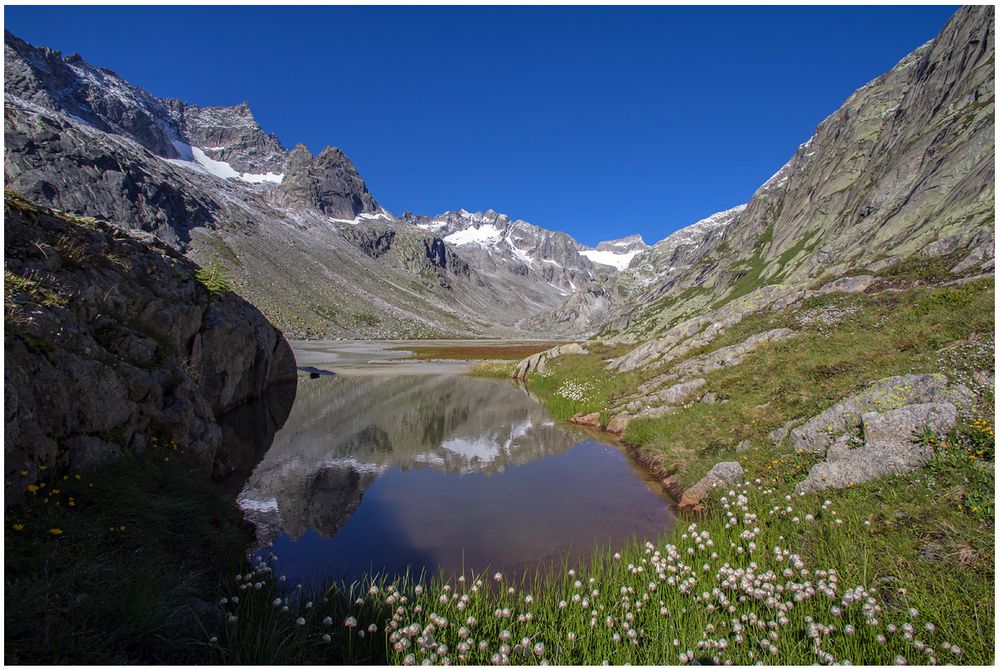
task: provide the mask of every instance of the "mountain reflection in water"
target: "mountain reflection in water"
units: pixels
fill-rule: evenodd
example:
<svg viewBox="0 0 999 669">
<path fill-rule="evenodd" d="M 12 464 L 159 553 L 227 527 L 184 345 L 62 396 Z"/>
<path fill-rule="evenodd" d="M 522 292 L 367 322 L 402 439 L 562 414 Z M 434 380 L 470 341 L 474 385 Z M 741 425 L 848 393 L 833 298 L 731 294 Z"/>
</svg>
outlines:
<svg viewBox="0 0 999 669">
<path fill-rule="evenodd" d="M 518 570 L 561 559 L 570 548 L 584 551 L 596 544 L 620 543 L 631 537 L 654 538 L 672 523 L 667 498 L 619 449 L 592 441 L 555 423 L 523 387 L 509 382 L 461 376 L 335 377 L 305 380 L 300 384 L 290 416 L 238 496 L 245 515 L 256 524 L 260 544 L 273 540 L 281 571 L 295 582 L 321 575 L 352 579 L 367 571 L 391 573 L 494 568 Z"/>
</svg>

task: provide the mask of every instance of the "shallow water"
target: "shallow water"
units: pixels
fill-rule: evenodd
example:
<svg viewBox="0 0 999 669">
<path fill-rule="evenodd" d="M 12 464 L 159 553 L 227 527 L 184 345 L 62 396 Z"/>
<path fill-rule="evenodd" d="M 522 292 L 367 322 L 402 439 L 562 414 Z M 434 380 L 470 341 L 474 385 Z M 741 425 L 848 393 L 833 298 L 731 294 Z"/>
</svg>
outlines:
<svg viewBox="0 0 999 669">
<path fill-rule="evenodd" d="M 530 573 L 537 566 L 579 558 L 595 546 L 619 546 L 631 538 L 653 539 L 673 524 L 669 500 L 657 483 L 615 446 L 598 443 L 585 434 L 556 423 L 523 387 L 511 381 L 455 376 L 337 376 L 301 380 L 290 415 L 239 494 L 239 504 L 257 527 L 261 542 L 273 541 L 279 571 L 294 583 L 325 576 L 353 580 L 367 572 L 404 573 L 496 570 Z"/>
</svg>

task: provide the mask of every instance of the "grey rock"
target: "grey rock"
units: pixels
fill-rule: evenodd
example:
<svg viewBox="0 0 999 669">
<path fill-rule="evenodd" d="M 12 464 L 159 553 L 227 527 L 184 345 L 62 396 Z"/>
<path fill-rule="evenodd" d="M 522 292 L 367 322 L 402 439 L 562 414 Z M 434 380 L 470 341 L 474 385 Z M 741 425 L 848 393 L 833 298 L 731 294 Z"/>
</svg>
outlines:
<svg viewBox="0 0 999 669">
<path fill-rule="evenodd" d="M 549 361 L 564 355 L 572 355 L 585 354 L 588 350 L 580 344 L 575 342 L 567 344 L 560 345 L 533 355 L 526 358 L 519 363 L 513 375 L 513 378 L 522 379 L 526 379 L 529 373 L 540 373 L 544 371 Z"/>
<path fill-rule="evenodd" d="M 140 453 L 151 436 L 174 442 L 206 472 L 214 465 L 222 435 L 216 417 L 240 404 L 261 396 L 270 385 L 296 379 L 295 362 L 285 338 L 254 308 L 232 293 L 212 295 L 195 279 L 196 266 L 167 247 L 149 246 L 106 224 L 83 221 L 38 208 L 10 194 L 5 198 L 4 241 L 10 279 L 21 278 L 8 292 L 5 343 L 5 470 L 8 480 L 18 479 L 18 485 L 8 488 L 5 504 L 16 503 L 43 466 L 57 472 L 59 468 L 92 469 L 121 456 L 127 450 Z M 31 472 L 25 477 L 10 475 L 21 469 Z M 50 263 L 53 252 L 62 260 Z"/>
<path fill-rule="evenodd" d="M 879 449 L 888 454 L 895 445 L 911 443 L 922 429 L 931 429 L 936 435 L 945 436 L 956 424 L 956 407 L 947 401 L 935 403 L 914 404 L 898 408 L 885 413 L 869 412 L 862 416 L 865 444 L 865 448 Z"/>
<path fill-rule="evenodd" d="M 711 470 L 700 480 L 683 493 L 679 504 L 680 510 L 693 510 L 697 508 L 705 497 L 716 487 L 732 485 L 742 482 L 744 474 L 742 466 L 737 462 L 720 462 L 713 466 Z"/>
<path fill-rule="evenodd" d="M 843 459 L 849 456 L 852 449 L 853 436 L 848 434 L 838 436 L 835 440 L 829 447 L 826 453 L 826 457 L 829 462 Z"/>
<path fill-rule="evenodd" d="M 844 277 L 834 280 L 822 286 L 816 293 L 823 294 L 834 292 L 844 292 L 851 293 L 864 291 L 876 280 L 876 276 L 866 275 L 855 275 L 857 276 Z"/>
<path fill-rule="evenodd" d="M 994 240 L 989 240 L 971 251 L 966 258 L 952 268 L 951 273 L 960 274 L 982 266 L 986 261 L 994 259 Z"/>
<path fill-rule="evenodd" d="M 791 419 L 781 426 L 775 429 L 767 435 L 774 444 L 779 445 L 783 443 L 788 437 L 792 428 L 794 427 L 795 421 Z"/>
<path fill-rule="evenodd" d="M 836 404 L 789 432 L 793 448 L 815 453 L 824 453 L 839 434 L 860 428 L 862 415 L 870 411 L 885 411 L 911 404 L 948 401 L 964 406 L 969 406 L 971 396 L 967 388 L 960 384 L 951 386 L 945 376 L 938 374 L 896 376 L 880 380 L 867 389 Z"/>
<path fill-rule="evenodd" d="M 991 8 L 961 7 L 936 38 L 913 51 L 889 71 L 856 91 L 814 131 L 774 176 L 759 187 L 746 206 L 729 220 L 717 238 L 695 250 L 696 261 L 655 264 L 655 247 L 643 256 L 644 262 L 622 273 L 608 293 L 621 293 L 614 308 L 603 316 L 606 336 L 613 341 L 632 342 L 655 339 L 691 314 L 704 313 L 736 295 L 736 287 L 744 287 L 748 267 L 755 268 L 755 282 L 767 287 L 783 286 L 791 296 L 826 274 L 866 267 L 874 271 L 917 253 L 936 254 L 976 248 L 994 237 L 995 162 L 994 157 L 994 13 Z M 645 364 L 629 359 L 621 360 L 621 369 Z"/>
<path fill-rule="evenodd" d="M 284 170 L 284 179 L 272 195 L 278 204 L 288 207 L 313 207 L 334 218 L 350 220 L 364 213 L 377 213 L 381 210 L 368 190 L 365 183 L 349 158 L 339 148 L 329 147 L 313 157 L 305 146 L 300 144 L 288 155 Z"/>
<path fill-rule="evenodd" d="M 95 470 L 123 457 L 124 453 L 121 447 L 93 436 L 77 435 L 66 440 L 63 445 L 67 455 L 69 471 L 80 472 L 87 472 Z"/>
<path fill-rule="evenodd" d="M 167 99 L 162 102 L 168 109 L 180 132 L 191 145 L 202 148 L 211 159 L 227 163 L 239 172 L 255 174 L 265 173 L 282 174 L 287 152 L 275 134 L 269 135 L 264 132 L 255 119 L 249 107 L 245 102 L 239 105 L 226 107 L 201 107 L 172 99 Z"/>
<path fill-rule="evenodd" d="M 956 423 L 956 408 L 952 403 L 941 402 L 908 405 L 882 413 L 870 412 L 863 415 L 865 442 L 862 448 L 848 449 L 842 437 L 830 448 L 827 460 L 813 466 L 807 477 L 796 486 L 796 493 L 816 492 L 828 488 L 840 488 L 875 479 L 887 475 L 912 471 L 927 463 L 932 453 L 930 447 L 919 445 L 917 439 L 920 432 L 927 427 L 939 434 L 946 434 Z"/>
<path fill-rule="evenodd" d="M 645 403 L 653 406 L 670 405 L 677 405 L 690 397 L 707 383 L 704 378 L 697 378 L 689 381 L 682 382 L 674 385 L 650 395 L 645 398 Z"/>
<path fill-rule="evenodd" d="M 704 394 L 701 399 L 701 402 L 705 404 L 713 404 L 717 401 L 718 397 L 717 398 L 717 393 L 713 392 L 709 392 Z"/>
</svg>

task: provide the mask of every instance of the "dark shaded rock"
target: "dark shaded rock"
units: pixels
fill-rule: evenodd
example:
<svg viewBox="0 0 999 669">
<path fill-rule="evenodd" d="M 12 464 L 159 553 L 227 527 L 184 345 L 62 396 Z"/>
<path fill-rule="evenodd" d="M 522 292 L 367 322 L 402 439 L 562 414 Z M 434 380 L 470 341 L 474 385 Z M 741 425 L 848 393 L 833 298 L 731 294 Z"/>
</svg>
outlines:
<svg viewBox="0 0 999 669">
<path fill-rule="evenodd" d="M 109 225 L 40 209 L 11 194 L 5 198 L 5 256 L 9 261 L 5 274 L 5 472 L 8 482 L 6 504 L 17 502 L 43 466 L 56 473 L 61 468 L 92 469 L 120 457 L 127 450 L 140 453 L 152 437 L 174 444 L 207 472 L 213 466 L 222 437 L 216 416 L 262 394 L 270 384 L 297 379 L 294 359 L 287 341 L 256 309 L 232 293 L 212 294 L 194 278 L 197 266 L 163 245 L 150 246 Z"/>
<path fill-rule="evenodd" d="M 273 193 L 274 200 L 283 206 L 296 207 L 313 207 L 334 218 L 351 220 L 363 213 L 378 213 L 380 208 L 368 190 L 365 183 L 349 158 L 339 148 L 329 147 L 313 157 L 305 146 L 300 144 L 288 156 L 284 169 L 285 176 L 281 184 Z"/>
<path fill-rule="evenodd" d="M 90 436 L 79 435 L 68 438 L 63 445 L 68 457 L 67 467 L 71 471 L 86 472 L 102 467 L 122 457 L 124 453 L 120 447 L 96 437 Z"/>
</svg>

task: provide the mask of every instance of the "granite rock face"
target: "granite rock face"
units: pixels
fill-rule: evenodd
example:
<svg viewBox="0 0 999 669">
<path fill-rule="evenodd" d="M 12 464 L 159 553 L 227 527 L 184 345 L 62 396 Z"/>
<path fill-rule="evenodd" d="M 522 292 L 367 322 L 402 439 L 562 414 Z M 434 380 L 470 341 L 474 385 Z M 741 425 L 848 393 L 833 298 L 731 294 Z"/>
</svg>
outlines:
<svg viewBox="0 0 999 669">
<path fill-rule="evenodd" d="M 825 453 L 838 435 L 859 428 L 865 415 L 873 411 L 886 411 L 912 404 L 949 402 L 966 408 L 970 402 L 970 391 L 961 384 L 951 385 L 943 374 L 922 374 L 897 376 L 879 380 L 865 390 L 839 402 L 790 431 L 791 447 L 813 453 Z M 782 434 L 773 435 L 776 444 L 782 441 Z"/>
<path fill-rule="evenodd" d="M 200 147 L 211 159 L 227 163 L 239 172 L 281 174 L 288 153 L 275 134 L 266 134 L 255 119 L 247 103 L 229 107 L 201 107 L 178 100 L 166 99 L 164 103 L 181 134 L 187 139 L 190 145 Z"/>
<path fill-rule="evenodd" d="M 836 276 L 865 267 L 884 267 L 914 254 L 938 255 L 962 249 L 994 248 L 995 147 L 994 142 L 994 7 L 970 6 L 959 8 L 938 36 L 902 59 L 893 69 L 857 90 L 802 143 L 784 167 L 758 189 L 748 203 L 687 227 L 653 247 L 605 289 L 606 303 L 591 302 L 600 310 L 591 314 L 603 337 L 630 342 L 652 339 L 691 313 L 706 313 L 775 285 L 800 290 L 827 273 Z M 579 321 L 579 313 L 567 313 L 563 316 Z"/>
<path fill-rule="evenodd" d="M 532 355 L 520 362 L 513 374 L 513 378 L 520 379 L 526 379 L 529 373 L 543 373 L 549 361 L 564 355 L 573 355 L 584 354 L 588 351 L 581 344 L 577 343 L 570 343 L 568 344 L 560 345 L 547 350 Z"/>
<path fill-rule="evenodd" d="M 93 468 L 131 451 L 140 453 L 155 438 L 164 444 L 173 442 L 206 470 L 224 466 L 226 454 L 220 451 L 221 435 L 216 416 L 263 394 L 270 385 L 297 379 L 294 358 L 286 339 L 254 308 L 231 292 L 212 294 L 195 278 L 196 266 L 165 245 L 143 241 L 99 221 L 77 218 L 38 208 L 10 194 L 5 201 L 5 472 L 8 482 L 6 504 L 18 501 L 43 466 L 52 470 Z"/>
</svg>

